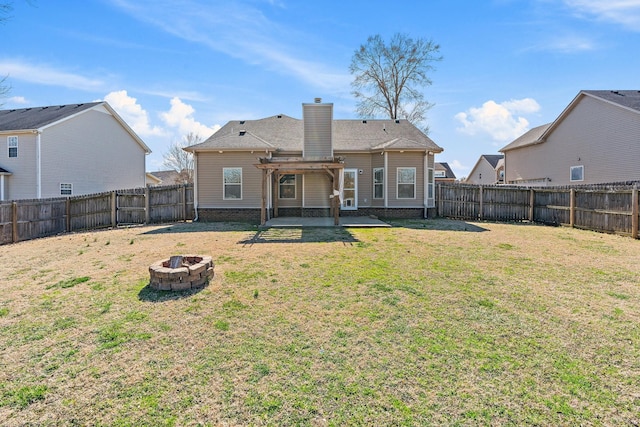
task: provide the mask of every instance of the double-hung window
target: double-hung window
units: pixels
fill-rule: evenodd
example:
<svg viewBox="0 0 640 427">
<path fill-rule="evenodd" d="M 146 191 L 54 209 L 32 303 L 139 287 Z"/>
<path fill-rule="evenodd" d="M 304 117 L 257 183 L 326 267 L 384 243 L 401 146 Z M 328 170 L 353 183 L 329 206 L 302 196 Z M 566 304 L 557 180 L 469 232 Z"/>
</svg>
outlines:
<svg viewBox="0 0 640 427">
<path fill-rule="evenodd" d="M 280 176 L 279 181 L 279 199 L 296 199 L 296 178 L 295 174 L 287 174 Z"/>
<path fill-rule="evenodd" d="M 397 199 L 415 199 L 416 195 L 416 168 L 400 167 L 397 170 Z"/>
<path fill-rule="evenodd" d="M 60 186 L 60 195 L 72 195 L 73 191 L 73 185 L 69 183 L 61 183 Z"/>
<path fill-rule="evenodd" d="M 242 168 L 223 168 L 223 200 L 238 200 L 242 199 Z"/>
<path fill-rule="evenodd" d="M 18 157 L 18 136 L 8 136 L 7 140 L 8 152 L 8 157 L 13 158 Z"/>
<path fill-rule="evenodd" d="M 384 199 L 384 168 L 373 168 L 373 186 L 374 194 L 373 199 Z"/>
</svg>

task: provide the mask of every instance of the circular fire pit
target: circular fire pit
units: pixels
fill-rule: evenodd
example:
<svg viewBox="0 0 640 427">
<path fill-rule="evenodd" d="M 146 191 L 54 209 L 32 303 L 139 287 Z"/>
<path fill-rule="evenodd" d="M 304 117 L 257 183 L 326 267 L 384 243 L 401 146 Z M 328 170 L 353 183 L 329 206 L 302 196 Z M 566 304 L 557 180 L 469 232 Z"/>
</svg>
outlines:
<svg viewBox="0 0 640 427">
<path fill-rule="evenodd" d="M 214 275 L 214 265 L 211 257 L 207 256 L 189 255 L 181 255 L 177 256 L 173 256 L 168 259 L 156 262 L 149 267 L 151 288 L 158 290 L 165 290 L 180 291 L 197 288 L 205 286 Z"/>
</svg>

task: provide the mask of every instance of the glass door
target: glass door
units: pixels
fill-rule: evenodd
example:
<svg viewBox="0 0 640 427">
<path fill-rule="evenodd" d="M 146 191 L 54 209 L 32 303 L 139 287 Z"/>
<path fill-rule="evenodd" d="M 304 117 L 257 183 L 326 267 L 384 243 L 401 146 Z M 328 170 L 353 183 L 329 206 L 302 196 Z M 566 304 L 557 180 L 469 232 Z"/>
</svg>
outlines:
<svg viewBox="0 0 640 427">
<path fill-rule="evenodd" d="M 344 169 L 344 178 L 342 204 L 342 210 L 357 210 L 357 179 L 358 173 L 357 169 Z"/>
</svg>

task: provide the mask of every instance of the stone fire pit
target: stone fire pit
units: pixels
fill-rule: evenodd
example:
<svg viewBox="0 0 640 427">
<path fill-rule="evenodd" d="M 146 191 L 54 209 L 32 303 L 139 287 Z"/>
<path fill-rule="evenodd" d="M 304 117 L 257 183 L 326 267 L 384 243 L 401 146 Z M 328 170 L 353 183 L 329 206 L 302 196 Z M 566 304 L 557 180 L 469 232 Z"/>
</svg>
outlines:
<svg viewBox="0 0 640 427">
<path fill-rule="evenodd" d="M 165 290 L 180 291 L 197 288 L 205 286 L 214 275 L 214 265 L 211 257 L 207 256 L 191 255 L 181 255 L 177 256 L 173 256 L 168 259 L 156 262 L 149 267 L 151 288 L 158 290 Z"/>
</svg>

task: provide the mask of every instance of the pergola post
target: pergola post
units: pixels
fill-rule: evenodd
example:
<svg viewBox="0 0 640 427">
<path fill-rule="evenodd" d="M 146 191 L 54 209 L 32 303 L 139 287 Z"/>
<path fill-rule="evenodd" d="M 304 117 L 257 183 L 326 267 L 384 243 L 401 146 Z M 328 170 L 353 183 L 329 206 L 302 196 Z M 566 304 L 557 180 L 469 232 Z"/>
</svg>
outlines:
<svg viewBox="0 0 640 427">
<path fill-rule="evenodd" d="M 266 209 L 267 187 L 267 170 L 263 170 L 262 177 L 262 189 L 261 212 L 261 224 L 263 227 L 266 223 Z"/>
<path fill-rule="evenodd" d="M 336 191 L 339 191 L 339 175 L 340 169 L 333 169 L 333 193 L 334 195 L 332 201 L 334 217 L 334 225 L 338 226 L 339 224 L 340 199 L 339 196 L 336 196 Z"/>
<path fill-rule="evenodd" d="M 273 215 L 276 219 L 279 215 L 279 201 L 278 203 L 279 195 L 279 187 L 280 175 L 277 169 L 273 171 L 273 176 L 275 177 L 274 181 L 273 190 L 273 201 L 274 211 Z"/>
</svg>

